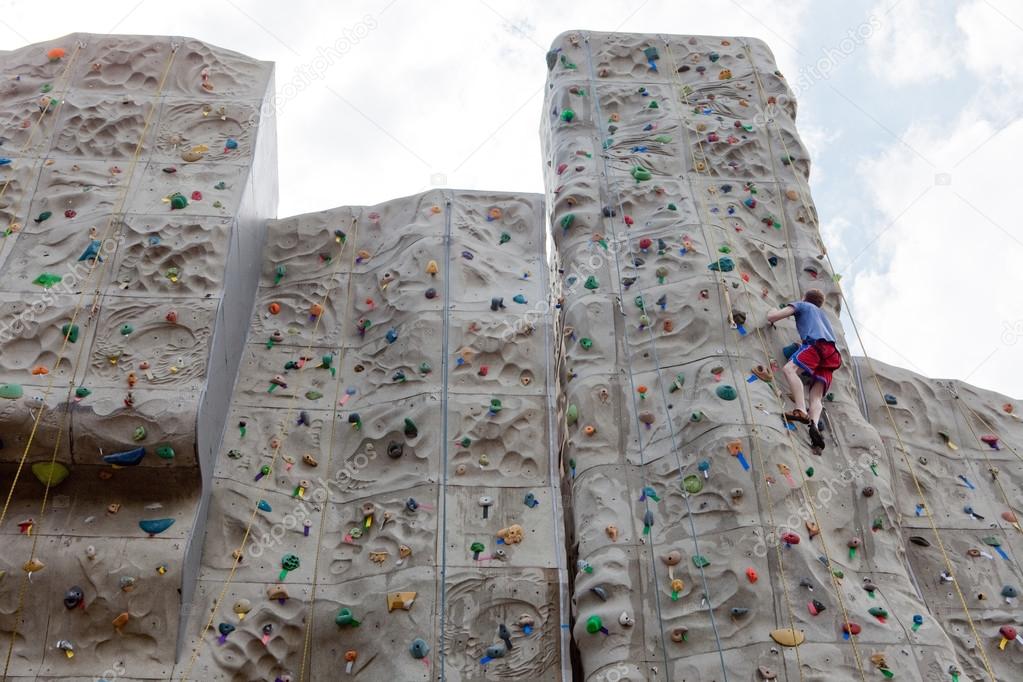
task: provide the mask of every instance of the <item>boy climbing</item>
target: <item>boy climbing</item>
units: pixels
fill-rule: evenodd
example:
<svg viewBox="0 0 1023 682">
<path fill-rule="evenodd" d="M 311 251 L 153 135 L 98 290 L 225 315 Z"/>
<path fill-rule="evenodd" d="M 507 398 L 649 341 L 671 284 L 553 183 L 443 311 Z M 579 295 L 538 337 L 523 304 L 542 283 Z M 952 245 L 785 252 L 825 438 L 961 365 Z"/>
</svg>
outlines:
<svg viewBox="0 0 1023 682">
<path fill-rule="evenodd" d="M 818 289 L 810 289 L 805 292 L 803 300 L 790 303 L 782 308 L 768 312 L 767 321 L 771 324 L 790 316 L 794 316 L 801 343 L 782 370 L 796 407 L 785 415 L 786 419 L 807 424 L 812 445 L 819 450 L 826 446 L 818 425 L 822 410 L 822 398 L 829 389 L 834 371 L 842 365 L 841 356 L 835 345 L 835 336 L 829 321 L 821 308 L 824 302 L 824 293 Z M 801 372 L 808 374 L 813 380 L 809 395 L 809 412 L 805 408 L 804 386 L 800 376 Z"/>
</svg>

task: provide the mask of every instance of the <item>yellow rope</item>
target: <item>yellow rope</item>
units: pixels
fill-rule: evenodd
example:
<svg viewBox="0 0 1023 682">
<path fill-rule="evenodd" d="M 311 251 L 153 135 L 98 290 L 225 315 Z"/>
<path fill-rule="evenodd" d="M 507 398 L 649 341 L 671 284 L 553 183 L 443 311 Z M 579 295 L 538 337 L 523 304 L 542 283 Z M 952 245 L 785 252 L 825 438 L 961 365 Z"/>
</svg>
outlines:
<svg viewBox="0 0 1023 682">
<path fill-rule="evenodd" d="M 309 658 L 315 607 L 320 552 L 323 542 L 327 507 L 330 500 L 323 502 L 324 508 L 318 528 L 312 585 L 310 589 L 309 608 L 304 637 L 303 654 L 300 667 L 299 682 L 304 682 L 307 662 Z M 337 419 L 337 407 L 339 402 L 344 368 L 343 358 L 345 354 L 344 333 L 339 341 L 338 375 L 332 409 L 331 426 L 328 449 L 330 456 L 327 460 L 325 470 L 326 475 L 324 480 L 330 482 L 331 464 L 333 458 Z M 352 285 L 355 275 L 354 271 L 356 252 L 353 245 L 351 266 L 346 291 L 346 305 L 341 317 L 342 331 L 351 318 L 352 306 Z M 359 225 L 358 218 L 353 217 L 352 222 L 354 230 L 353 244 L 358 237 Z"/>
<path fill-rule="evenodd" d="M 929 505 L 909 456 L 896 421 L 890 407 L 884 399 L 884 394 L 876 370 L 870 357 L 867 353 L 850 305 L 843 291 L 837 276 L 834 282 L 847 311 L 856 336 L 872 375 L 882 403 L 896 436 L 902 456 L 924 508 L 928 520 L 943 558 L 948 574 L 955 577 L 953 566 L 939 533 Z M 952 583 L 959 598 L 982 659 L 985 668 L 992 682 L 996 680 L 987 655 L 957 579 L 953 579 Z M 798 173 L 793 172 L 801 202 L 808 217 L 812 216 L 807 200 L 808 188 L 804 187 L 805 179 Z M 778 136 L 782 144 L 786 158 L 792 158 L 779 127 Z M 766 93 L 754 66 L 754 71 L 762 97 Z M 834 266 L 825 248 L 824 254 L 833 272 Z M 752 57 L 748 46 L 744 46 L 748 57 L 752 64 Z M 774 117 L 768 117 L 768 124 L 772 121 Z"/>
<path fill-rule="evenodd" d="M 0 526 L 5 517 L 30 448 L 45 409 L 45 399 L 52 389 L 56 370 L 63 358 L 74 324 L 81 309 L 87 287 L 82 287 L 70 323 L 48 381 L 40 407 L 18 466 L 0 517 Z M 178 48 L 174 46 L 168 57 L 153 104 L 147 116 L 129 168 L 124 190 L 121 194 L 117 207 L 112 212 L 105 231 L 103 242 L 110 238 L 117 215 L 122 212 L 147 131 L 149 127 Z M 70 407 L 74 383 L 75 369 L 80 365 L 85 345 L 84 341 L 79 347 L 71 369 L 68 394 L 50 461 L 51 472 L 57 456 Z M 4 667 L 3 680 L 7 679 L 14 646 L 21 620 L 29 580 L 27 571 L 19 591 L 18 604 Z M 45 516 L 51 485 L 52 473 L 47 478 L 41 503 L 37 525 L 40 529 Z M 107 262 L 100 263 L 98 255 L 90 264 L 86 281 L 90 281 L 98 263 L 99 273 L 103 272 Z M 29 561 L 34 559 L 41 530 L 37 530 L 33 538 Z M 94 294 L 93 309 L 97 307 L 102 285 L 102 277 L 99 277 Z"/>
<path fill-rule="evenodd" d="M 819 522 L 806 479 L 802 472 L 803 466 L 798 448 L 790 431 L 785 429 L 790 448 L 795 456 L 802 481 L 800 486 L 804 501 L 814 519 L 828 565 L 828 570 L 834 593 L 841 609 L 844 622 L 847 626 L 850 622 L 846 605 L 841 592 L 841 586 L 835 574 L 824 528 Z M 848 640 L 851 646 L 856 664 L 861 680 L 865 680 L 865 673 L 860 653 L 854 637 L 850 636 Z M 700 154 L 704 159 L 708 178 L 710 178 L 709 159 L 704 150 L 702 140 L 698 134 L 696 138 Z M 673 80 L 677 86 L 687 108 L 691 107 L 687 90 L 674 75 Z M 736 380 L 743 385 L 750 405 L 751 420 L 756 430 L 754 410 L 747 382 Z M 677 66 L 669 42 L 665 41 L 666 50 L 672 63 L 672 72 L 677 74 Z M 709 214 L 706 208 L 706 200 L 702 193 L 693 192 L 700 196 L 707 224 L 710 225 Z M 720 229 L 729 248 L 733 247 L 727 229 Z M 761 335 L 760 340 L 766 358 L 770 360 L 771 355 Z M 690 146 L 694 168 L 699 168 L 696 152 Z M 750 296 L 745 279 L 739 278 L 746 296 Z M 751 57 L 749 62 L 757 74 Z M 721 283 L 727 287 L 726 281 L 722 278 Z M 775 392 L 776 398 L 780 400 L 780 396 Z M 731 316 L 730 309 L 727 314 Z"/>
<path fill-rule="evenodd" d="M 43 415 L 46 409 L 45 400 L 51 392 L 55 378 L 55 373 L 64 357 L 73 327 L 82 309 L 82 305 L 87 287 L 83 286 L 78 299 L 57 357 L 48 375 L 47 384 L 43 393 L 43 400 L 36 416 L 23 452 L 16 469 L 14 478 L 0 514 L 0 527 L 5 519 L 14 491 Z M 131 161 L 124 190 L 116 208 L 112 211 L 101 243 L 105 243 L 110 238 L 117 215 L 122 211 L 127 198 L 132 176 L 140 155 L 145 135 L 157 106 L 156 100 L 160 96 L 178 48 L 173 46 L 165 66 L 155 98 L 153 106 L 147 115 L 143 129 Z M 86 282 L 90 282 L 95 271 L 102 274 L 108 261 L 102 261 L 98 256 L 90 262 Z M 102 287 L 97 283 L 90 312 L 96 312 Z M 98 281 L 102 282 L 101 276 Z"/>
<path fill-rule="evenodd" d="M 210 615 L 201 631 L 189 662 L 179 679 L 186 682 L 204 646 L 205 637 L 211 627 L 237 571 L 237 567 L 244 555 L 244 551 L 259 509 L 258 501 L 253 507 L 242 538 L 238 547 L 234 554 L 231 568 L 220 592 L 210 611 Z M 299 393 L 297 389 L 292 395 L 282 423 L 281 432 L 273 449 L 270 464 L 271 473 L 261 479 L 257 492 L 261 493 L 273 477 L 272 473 L 289 428 Z M 327 280 L 328 284 L 320 305 L 324 308 L 330 293 L 329 283 L 340 272 L 344 250 L 348 243 L 348 238 L 337 237 L 339 245 L 336 266 Z M 309 355 L 314 345 L 315 336 L 323 316 L 322 314 L 317 317 L 310 335 L 310 340 L 304 355 Z M 298 368 L 298 374 L 310 368 L 311 363 L 307 362 Z M 353 246 L 352 269 L 354 269 L 354 260 L 357 254 Z M 356 223 L 356 233 L 358 229 L 358 223 Z"/>
</svg>

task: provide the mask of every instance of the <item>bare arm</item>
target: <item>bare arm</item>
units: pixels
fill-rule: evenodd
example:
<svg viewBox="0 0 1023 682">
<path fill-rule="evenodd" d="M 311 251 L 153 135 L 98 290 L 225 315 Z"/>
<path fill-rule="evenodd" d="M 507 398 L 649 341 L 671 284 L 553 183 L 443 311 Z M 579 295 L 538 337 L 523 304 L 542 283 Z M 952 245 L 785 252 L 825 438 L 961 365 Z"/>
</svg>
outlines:
<svg viewBox="0 0 1023 682">
<path fill-rule="evenodd" d="M 767 314 L 767 320 L 771 325 L 778 321 L 791 316 L 795 314 L 795 307 L 788 305 L 783 308 L 773 310 Z"/>
</svg>

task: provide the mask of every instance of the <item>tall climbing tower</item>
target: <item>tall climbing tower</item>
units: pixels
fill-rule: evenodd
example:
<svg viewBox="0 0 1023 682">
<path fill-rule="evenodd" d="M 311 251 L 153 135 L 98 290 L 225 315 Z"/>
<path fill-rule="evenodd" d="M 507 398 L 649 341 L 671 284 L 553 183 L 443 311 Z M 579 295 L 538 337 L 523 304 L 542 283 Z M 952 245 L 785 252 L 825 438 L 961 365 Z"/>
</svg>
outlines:
<svg viewBox="0 0 1023 682">
<path fill-rule="evenodd" d="M 272 107 L 273 65 L 186 38 L 74 34 L 0 55 L 3 142 L 0 169 L 0 409 L 2 493 L 0 570 L 0 654 L 4 678 L 168 677 L 176 658 L 181 611 L 194 591 L 214 456 L 219 443 L 258 275 L 258 259 L 266 222 L 277 211 L 276 145 Z"/>
<path fill-rule="evenodd" d="M 795 130 L 795 102 L 766 45 L 755 39 L 569 32 L 557 37 L 547 57 L 549 76 L 542 122 L 546 184 L 560 288 L 562 457 L 569 494 L 577 680 L 872 679 L 897 673 L 899 679 L 953 680 L 965 669 L 972 679 L 994 679 L 991 660 L 1005 614 L 990 613 L 976 595 L 997 601 L 1001 582 L 1019 585 L 1016 564 L 955 580 L 971 555 L 949 543 L 967 517 L 928 503 L 958 488 L 955 476 L 914 485 L 914 467 L 927 462 L 895 436 L 901 413 L 883 439 L 861 412 L 882 420 L 870 369 L 860 387 L 837 317 L 845 301 L 818 232 L 817 215 L 806 187 L 810 160 Z M 787 423 L 778 372 L 796 335 L 791 323 L 768 328 L 765 314 L 813 287 L 823 289 L 846 363 L 826 399 L 825 451 L 812 451 L 803 426 Z M 995 529 L 974 530 L 973 543 L 1019 543 L 1010 500 L 988 483 L 969 483 L 974 507 L 985 504 Z M 914 433 L 929 448 L 940 427 L 930 425 Z M 1008 482 L 1017 491 L 1018 461 Z"/>
</svg>

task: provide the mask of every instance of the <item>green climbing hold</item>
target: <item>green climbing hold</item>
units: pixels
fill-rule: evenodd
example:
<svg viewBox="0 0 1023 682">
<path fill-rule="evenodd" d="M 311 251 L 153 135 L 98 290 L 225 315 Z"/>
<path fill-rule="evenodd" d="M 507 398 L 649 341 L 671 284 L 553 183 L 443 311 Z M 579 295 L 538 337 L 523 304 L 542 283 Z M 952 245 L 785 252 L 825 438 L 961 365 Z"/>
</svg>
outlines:
<svg viewBox="0 0 1023 682">
<path fill-rule="evenodd" d="M 584 288 L 591 290 L 595 290 L 599 287 L 599 283 L 596 277 L 590 274 L 587 278 L 584 284 Z"/>
<path fill-rule="evenodd" d="M 19 384 L 0 384 L 0 398 L 15 399 L 21 398 L 23 394 L 23 387 Z"/>
<path fill-rule="evenodd" d="M 672 140 L 671 136 L 662 134 L 657 136 L 653 138 L 655 142 L 664 143 L 670 143 Z M 674 208 L 670 210 L 675 210 Z M 669 207 L 673 205 L 669 205 Z"/>
<path fill-rule="evenodd" d="M 682 389 L 685 379 L 684 374 L 678 373 L 674 379 L 669 389 L 669 393 L 674 393 Z"/>
<path fill-rule="evenodd" d="M 404 418 L 404 433 L 406 437 L 412 438 L 416 438 L 419 434 L 417 426 L 414 421 L 410 418 Z"/>
<path fill-rule="evenodd" d="M 34 284 L 41 286 L 47 289 L 62 281 L 62 277 L 59 275 L 48 273 L 43 273 L 33 280 Z"/>
<path fill-rule="evenodd" d="M 175 456 L 175 452 L 173 448 L 169 445 L 164 445 L 156 448 L 156 453 L 160 458 L 165 459 L 173 459 Z"/>
<path fill-rule="evenodd" d="M 489 410 L 491 414 L 495 414 L 499 413 L 502 409 L 502 403 L 500 399 L 494 398 L 490 400 Z"/>
<path fill-rule="evenodd" d="M 648 108 L 652 109 L 656 109 L 660 108 L 656 100 L 652 100 L 654 101 L 651 101 L 648 107 Z"/>
<path fill-rule="evenodd" d="M 91 395 L 91 390 L 83 386 L 79 386 L 75 391 L 76 398 L 81 399 L 85 398 Z"/>
<path fill-rule="evenodd" d="M 703 481 L 701 477 L 696 475 L 688 475 L 683 479 L 682 484 L 683 489 L 689 493 L 694 494 L 699 493 L 703 488 Z"/>
<path fill-rule="evenodd" d="M 47 220 L 52 216 L 52 211 L 42 211 L 33 221 L 38 224 Z"/>
<path fill-rule="evenodd" d="M 175 193 L 175 194 L 171 196 L 170 203 L 172 209 L 181 209 L 185 208 L 188 204 L 187 198 L 183 195 L 179 193 Z"/>
<path fill-rule="evenodd" d="M 317 400 L 323 396 L 322 392 L 315 390 L 310 390 L 305 393 L 305 397 L 309 400 Z"/>
<path fill-rule="evenodd" d="M 706 567 L 710 565 L 710 561 L 702 555 L 697 554 L 692 557 L 693 564 L 698 568 L 702 568 Z"/>
<path fill-rule="evenodd" d="M 578 406 L 575 404 L 570 404 L 566 411 L 566 420 L 568 425 L 571 426 L 577 422 L 578 418 Z"/>
<path fill-rule="evenodd" d="M 713 271 L 729 272 L 734 269 L 734 261 L 728 257 L 721 257 L 716 261 L 708 265 L 708 268 Z"/>
<path fill-rule="evenodd" d="M 424 361 L 419 366 L 419 372 L 424 375 L 428 374 L 432 372 L 432 367 L 428 362 Z"/>
<path fill-rule="evenodd" d="M 575 218 L 575 213 L 569 213 L 562 217 L 560 221 L 560 225 L 563 230 L 567 231 L 571 227 L 574 222 Z"/>
<path fill-rule="evenodd" d="M 806 475 L 808 478 L 812 478 L 815 472 L 815 470 L 813 466 L 809 467 L 805 470 Z"/>
<path fill-rule="evenodd" d="M 592 348 L 594 342 L 590 338 L 586 337 L 580 338 L 580 344 L 584 350 L 588 350 Z"/>
<path fill-rule="evenodd" d="M 499 245 L 502 245 L 511 241 L 511 235 L 507 232 L 502 232 L 499 238 Z"/>
<path fill-rule="evenodd" d="M 637 166 L 632 169 L 631 174 L 636 181 L 638 183 L 642 181 L 647 181 L 651 179 L 652 175 L 650 171 L 640 166 Z"/>
<path fill-rule="evenodd" d="M 677 205 L 674 203 L 670 203 L 667 205 L 667 209 L 673 211 L 677 211 Z"/>
<path fill-rule="evenodd" d="M 731 248 L 727 245 L 723 245 L 718 248 L 718 251 L 721 253 L 727 254 L 731 253 Z"/>
<path fill-rule="evenodd" d="M 588 618 L 586 622 L 586 629 L 588 633 L 595 634 L 602 631 L 603 627 L 601 617 L 594 615 Z"/>
<path fill-rule="evenodd" d="M 66 466 L 58 462 L 36 462 L 31 465 L 31 470 L 36 477 L 43 485 L 47 485 L 51 487 L 59 485 L 69 476 L 70 472 Z"/>
<path fill-rule="evenodd" d="M 575 116 L 575 112 L 570 108 L 566 108 L 561 112 L 560 117 L 562 121 L 569 122 L 573 120 Z"/>
<path fill-rule="evenodd" d="M 830 392 L 826 394 L 825 399 L 829 402 L 833 402 L 835 398 L 834 392 Z"/>
<path fill-rule="evenodd" d="M 61 329 L 62 335 L 71 343 L 77 342 L 79 335 L 79 327 L 70 323 L 65 323 Z"/>
<path fill-rule="evenodd" d="M 735 400 L 738 394 L 736 390 L 733 386 L 726 384 L 719 385 L 716 390 L 716 395 L 720 398 L 727 401 Z"/>
<path fill-rule="evenodd" d="M 141 426 L 136 427 L 133 433 L 133 439 L 137 442 L 141 441 L 145 439 L 147 434 L 145 427 L 140 425 Z"/>
<path fill-rule="evenodd" d="M 278 264 L 275 268 L 275 274 L 274 283 L 275 285 L 279 284 L 281 280 L 285 277 L 286 273 L 286 266 L 283 264 Z"/>
<path fill-rule="evenodd" d="M 346 626 L 358 627 L 361 623 L 354 616 L 350 608 L 345 607 L 340 609 L 335 619 L 335 623 L 339 626 L 345 627 Z"/>
<path fill-rule="evenodd" d="M 125 336 L 130 335 L 134 331 L 133 327 L 129 324 L 125 324 L 121 326 L 120 331 L 121 335 Z"/>
</svg>

